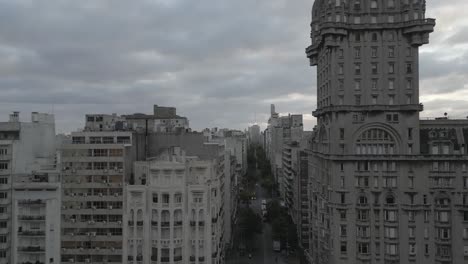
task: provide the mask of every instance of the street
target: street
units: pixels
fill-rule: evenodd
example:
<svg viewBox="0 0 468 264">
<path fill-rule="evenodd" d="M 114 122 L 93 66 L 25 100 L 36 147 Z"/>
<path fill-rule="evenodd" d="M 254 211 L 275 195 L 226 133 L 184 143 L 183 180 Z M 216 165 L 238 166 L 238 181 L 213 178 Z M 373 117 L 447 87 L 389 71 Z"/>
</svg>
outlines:
<svg viewBox="0 0 468 264">
<path fill-rule="evenodd" d="M 230 256 L 227 257 L 226 262 L 228 264 L 274 264 L 299 263 L 292 260 L 286 262 L 286 257 L 281 255 L 281 253 L 273 251 L 272 229 L 270 223 L 266 222 L 263 222 L 263 232 L 255 237 L 255 248 L 252 253 L 252 259 L 248 259 L 248 253 L 240 257 L 239 251 L 235 249 Z M 257 185 L 256 188 L 257 200 L 251 200 L 250 206 L 257 214 L 262 215 L 261 207 L 261 203 L 262 199 L 270 200 L 268 195 L 264 189 Z M 240 206 L 248 206 L 243 204 Z M 253 249 L 247 249 L 248 251 Z"/>
</svg>

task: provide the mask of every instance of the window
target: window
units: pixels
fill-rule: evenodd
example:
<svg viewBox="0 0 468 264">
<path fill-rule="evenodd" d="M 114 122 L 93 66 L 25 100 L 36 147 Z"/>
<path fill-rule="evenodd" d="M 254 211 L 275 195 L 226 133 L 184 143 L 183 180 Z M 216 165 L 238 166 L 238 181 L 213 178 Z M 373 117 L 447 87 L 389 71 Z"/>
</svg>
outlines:
<svg viewBox="0 0 468 264">
<path fill-rule="evenodd" d="M 390 78 L 388 88 L 389 90 L 393 90 L 394 88 L 394 81 L 395 80 L 391 79 Z"/>
<path fill-rule="evenodd" d="M 395 17 L 393 15 L 389 15 L 388 18 L 388 22 L 390 23 L 394 23 L 395 21 Z"/>
<path fill-rule="evenodd" d="M 8 163 L 6 162 L 0 162 L 0 170 L 7 170 L 8 168 Z"/>
<path fill-rule="evenodd" d="M 409 255 L 413 255 L 412 256 L 416 255 L 416 244 L 412 243 L 410 244 L 409 245 Z"/>
<path fill-rule="evenodd" d="M 377 5 L 377 0 L 372 0 L 371 3 L 371 8 L 375 9 L 375 8 L 379 7 Z"/>
<path fill-rule="evenodd" d="M 114 142 L 114 138 L 112 137 L 103 137 L 102 140 L 104 144 L 113 144 Z"/>
<path fill-rule="evenodd" d="M 409 229 L 408 227 L 408 237 L 410 238 L 414 238 L 415 236 L 415 229 L 414 227 L 410 227 Z"/>
<path fill-rule="evenodd" d="M 355 35 L 355 40 L 356 42 L 360 42 L 361 40 L 361 34 L 359 33 L 355 33 L 354 37 Z"/>
<path fill-rule="evenodd" d="M 450 228 L 438 228 L 437 231 L 437 236 L 442 239 L 450 239 L 451 235 L 450 234 Z"/>
<path fill-rule="evenodd" d="M 396 211 L 390 210 L 384 210 L 384 220 L 387 221 L 392 222 L 396 221 L 397 215 Z"/>
<path fill-rule="evenodd" d="M 412 102 L 412 95 L 406 95 L 406 104 L 411 104 Z"/>
<path fill-rule="evenodd" d="M 341 210 L 339 211 L 340 217 L 341 220 L 346 220 L 346 210 Z"/>
<path fill-rule="evenodd" d="M 372 98 L 372 104 L 375 105 L 377 104 L 377 95 L 373 95 Z"/>
<path fill-rule="evenodd" d="M 360 75 L 361 73 L 361 65 L 358 63 L 356 63 L 355 66 L 355 73 L 356 75 Z"/>
<path fill-rule="evenodd" d="M 413 73 L 412 72 L 412 64 L 411 63 L 407 63 L 406 68 L 406 72 L 409 74 Z"/>
<path fill-rule="evenodd" d="M 354 19 L 354 24 L 360 24 L 361 22 L 360 16 L 355 16 Z"/>
<path fill-rule="evenodd" d="M 89 138 L 90 144 L 101 144 L 102 142 L 102 137 L 91 137 Z"/>
<path fill-rule="evenodd" d="M 5 148 L 0 148 L 0 155 L 7 155 L 8 154 L 8 150 Z"/>
<path fill-rule="evenodd" d="M 6 192 L 0 192 L 0 199 L 4 199 L 8 198 L 8 196 Z"/>
<path fill-rule="evenodd" d="M 7 237 L 4 235 L 0 235 L 0 243 L 7 243 Z"/>
<path fill-rule="evenodd" d="M 376 47 L 371 47 L 371 54 L 372 58 L 377 58 L 378 48 Z"/>
<path fill-rule="evenodd" d="M 371 85 L 373 90 L 376 90 L 377 88 L 378 83 L 378 79 L 372 79 L 372 81 Z"/>
<path fill-rule="evenodd" d="M 463 221 L 468 222 L 468 211 L 464 211 L 463 214 Z"/>
<path fill-rule="evenodd" d="M 3 259 L 7 257 L 7 252 L 4 250 L 0 250 L 0 259 Z"/>
<path fill-rule="evenodd" d="M 338 71 L 339 74 L 343 74 L 344 70 L 344 65 L 343 64 L 339 64 Z"/>
<path fill-rule="evenodd" d="M 407 79 L 406 82 L 406 89 L 412 89 L 412 79 Z"/>
<path fill-rule="evenodd" d="M 393 105 L 394 103 L 394 97 L 396 96 L 392 95 L 389 95 L 389 105 Z"/>
<path fill-rule="evenodd" d="M 376 63 L 372 63 L 372 67 L 371 65 L 372 70 L 372 74 L 378 74 L 378 64 Z"/>
<path fill-rule="evenodd" d="M 157 193 L 153 193 L 153 203 L 158 203 L 158 194 Z"/>
<path fill-rule="evenodd" d="M 109 156 L 114 157 L 119 157 L 123 156 L 123 149 L 110 149 L 109 152 Z"/>
<path fill-rule="evenodd" d="M 378 38 L 377 33 L 372 33 L 371 39 L 373 42 L 377 42 L 378 40 Z"/>
<path fill-rule="evenodd" d="M 5 221 L 1 221 L 0 224 L 0 228 L 7 228 L 7 222 Z"/>
<path fill-rule="evenodd" d="M 8 178 L 0 178 L 0 183 L 1 185 L 5 185 L 8 184 Z"/>
<path fill-rule="evenodd" d="M 347 242 L 343 241 L 341 241 L 340 248 L 341 255 L 342 254 L 346 254 L 347 252 Z"/>
<path fill-rule="evenodd" d="M 358 250 L 360 254 L 369 254 L 369 244 L 367 243 L 358 243 Z"/>
<path fill-rule="evenodd" d="M 371 23 L 376 24 L 377 22 L 377 16 L 371 16 Z"/>
<path fill-rule="evenodd" d="M 409 211 L 408 214 L 408 220 L 412 222 L 413 221 L 415 220 L 415 215 L 414 211 Z"/>
<path fill-rule="evenodd" d="M 341 225 L 340 228 L 340 235 L 344 237 L 347 236 L 347 226 L 345 225 Z"/>
<path fill-rule="evenodd" d="M 340 48 L 339 51 L 339 57 L 342 58 L 344 57 L 344 49 Z"/>
<path fill-rule="evenodd" d="M 394 41 L 395 39 L 395 34 L 393 32 L 389 32 L 388 35 L 388 40 L 390 41 Z"/>
<path fill-rule="evenodd" d="M 359 80 L 355 80 L 355 90 L 360 90 L 361 88 L 361 81 Z"/>
<path fill-rule="evenodd" d="M 339 105 L 343 105 L 344 101 L 344 97 L 340 95 L 339 98 Z"/>
<path fill-rule="evenodd" d="M 361 48 L 359 47 L 355 47 L 354 50 L 355 54 L 355 58 L 360 58 L 361 56 Z M 358 34 L 357 36 L 359 36 Z"/>
<path fill-rule="evenodd" d="M 357 210 L 357 220 L 363 221 L 367 221 L 369 217 L 369 211 L 367 210 Z"/>
<path fill-rule="evenodd" d="M 425 244 L 425 254 L 428 255 L 429 253 L 429 245 L 427 244 Z"/>
<path fill-rule="evenodd" d="M 395 3 L 394 0 L 387 0 L 387 6 L 390 8 L 394 8 L 395 7 Z"/>
<path fill-rule="evenodd" d="M 162 203 L 167 204 L 170 202 L 170 195 L 168 194 L 163 194 L 162 197 Z"/>
<path fill-rule="evenodd" d="M 385 247 L 386 252 L 384 252 L 388 255 L 397 255 L 398 250 L 396 249 L 398 249 L 398 245 L 394 244 L 386 244 Z"/>
<path fill-rule="evenodd" d="M 388 52 L 389 52 L 388 56 L 391 58 L 395 57 L 395 48 L 394 46 L 390 46 Z"/>
<path fill-rule="evenodd" d="M 393 227 L 385 227 L 385 237 L 388 238 L 396 238 L 398 237 L 398 233 L 397 228 Z"/>
<path fill-rule="evenodd" d="M 360 104 L 361 106 L 361 96 L 360 95 L 356 95 L 355 98 L 355 105 L 359 106 Z"/>
<path fill-rule="evenodd" d="M 340 139 L 343 140 L 344 140 L 345 130 L 344 128 L 340 128 Z"/>
<path fill-rule="evenodd" d="M 468 239 L 468 228 L 464 228 L 463 233 L 463 237 L 464 239 Z"/>
<path fill-rule="evenodd" d="M 408 180 L 408 187 L 410 188 L 414 188 L 414 177 L 409 177 Z"/>
<path fill-rule="evenodd" d="M 389 69 L 388 67 L 389 71 L 388 69 L 389 74 L 394 74 L 395 72 L 395 66 L 393 62 L 392 62 L 390 63 L 389 64 Z"/>
<path fill-rule="evenodd" d="M 342 205 L 343 204 L 346 202 L 345 195 L 346 194 L 342 193 L 340 195 Z"/>
<path fill-rule="evenodd" d="M 441 222 L 445 223 L 449 221 L 449 217 L 448 212 L 443 211 L 441 212 L 437 212 L 436 216 L 438 221 Z"/>
</svg>

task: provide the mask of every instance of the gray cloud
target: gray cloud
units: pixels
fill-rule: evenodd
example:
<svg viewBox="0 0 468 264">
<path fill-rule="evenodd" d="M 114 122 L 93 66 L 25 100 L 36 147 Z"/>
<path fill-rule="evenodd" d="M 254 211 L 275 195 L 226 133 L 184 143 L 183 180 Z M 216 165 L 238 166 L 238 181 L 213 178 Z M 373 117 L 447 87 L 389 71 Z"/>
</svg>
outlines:
<svg viewBox="0 0 468 264">
<path fill-rule="evenodd" d="M 316 94 L 316 69 L 309 67 L 303 50 L 309 43 L 311 0 L 280 0 L 262 1 L 240 0 L 234 1 L 190 0 L 142 0 L 138 1 L 118 0 L 82 0 L 14 1 L 0 0 L 0 93 L 0 112 L 4 117 L 11 110 L 50 112 L 53 106 L 59 131 L 72 131 L 81 126 L 84 113 L 114 113 L 150 112 L 153 104 L 177 106 L 180 113 L 189 117 L 194 128 L 198 129 L 215 126 L 241 128 L 254 121 L 263 123 L 268 115 L 270 101 L 293 94 L 307 95 L 306 100 L 277 102 L 278 111 L 309 114 L 315 107 L 315 100 L 308 100 Z M 450 93 L 459 91 L 463 88 L 468 50 L 464 49 L 468 24 L 454 4 L 466 7 L 465 0 L 428 1 L 428 15 L 438 17 L 438 27 L 431 39 L 432 43 L 421 55 L 421 75 L 425 87 L 421 87 L 421 93 Z M 448 43 L 462 45 L 456 52 L 462 51 L 458 59 L 447 59 L 451 54 L 447 52 L 440 56 L 439 50 L 446 50 Z M 435 87 L 433 79 L 449 82 L 442 87 Z M 443 106 L 436 102 L 430 106 L 440 110 Z M 446 30 L 452 24 L 457 26 L 457 30 Z"/>
</svg>

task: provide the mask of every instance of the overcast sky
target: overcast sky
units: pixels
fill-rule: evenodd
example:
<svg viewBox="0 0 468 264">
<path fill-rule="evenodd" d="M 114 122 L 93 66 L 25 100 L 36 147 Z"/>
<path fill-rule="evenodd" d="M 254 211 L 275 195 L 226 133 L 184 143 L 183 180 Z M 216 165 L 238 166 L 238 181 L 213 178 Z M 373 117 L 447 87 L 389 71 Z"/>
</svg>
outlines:
<svg viewBox="0 0 468 264">
<path fill-rule="evenodd" d="M 310 15 L 313 0 L 60 0 L 0 0 L 0 120 L 5 121 L 10 111 L 22 111 L 23 122 L 28 120 L 31 111 L 55 112 L 58 132 L 70 132 L 82 127 L 85 113 L 110 113 L 126 114 L 138 112 L 152 113 L 152 104 L 177 107 L 179 114 L 189 117 L 192 128 L 199 130 L 206 127 L 226 127 L 242 129 L 255 121 L 265 123 L 269 114 L 269 104 L 275 103 L 279 113 L 306 113 L 306 128 L 311 129 L 314 121 L 310 114 L 316 108 L 316 68 L 310 68 L 303 49 L 309 45 Z M 450 116 L 460 118 L 468 116 L 468 5 L 466 0 L 427 0 L 427 17 L 437 18 L 436 32 L 431 35 L 431 44 L 421 48 L 421 101 L 426 105 L 422 117 L 440 116 L 447 111 Z"/>
</svg>

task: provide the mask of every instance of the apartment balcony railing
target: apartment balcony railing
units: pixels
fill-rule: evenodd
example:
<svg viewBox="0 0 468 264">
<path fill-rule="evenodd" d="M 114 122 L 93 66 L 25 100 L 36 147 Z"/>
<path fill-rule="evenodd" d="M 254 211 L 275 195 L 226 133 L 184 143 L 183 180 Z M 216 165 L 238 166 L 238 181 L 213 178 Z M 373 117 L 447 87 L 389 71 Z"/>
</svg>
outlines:
<svg viewBox="0 0 468 264">
<path fill-rule="evenodd" d="M 168 257 L 161 257 L 161 262 L 163 263 L 170 262 L 170 258 Z"/>
<path fill-rule="evenodd" d="M 156 221 L 151 221 L 151 225 L 154 226 L 158 226 L 158 222 Z"/>
<path fill-rule="evenodd" d="M 38 205 L 45 204 L 45 202 L 44 201 L 40 199 L 35 199 L 37 200 L 19 200 L 18 203 L 24 205 Z"/>
<path fill-rule="evenodd" d="M 169 227 L 170 226 L 170 222 L 168 221 L 162 221 L 161 223 L 161 227 Z"/>
<path fill-rule="evenodd" d="M 44 221 L 46 219 L 45 215 L 19 215 L 18 218 L 19 220 L 28 221 Z"/>
<path fill-rule="evenodd" d="M 23 252 L 27 252 L 36 253 L 36 252 L 38 253 L 45 252 L 45 248 L 38 246 L 30 246 L 26 247 L 20 247 L 19 246 L 18 251 Z"/>
<path fill-rule="evenodd" d="M 182 223 L 184 222 L 180 221 L 174 221 L 174 226 L 182 226 Z"/>
<path fill-rule="evenodd" d="M 137 226 L 143 226 L 143 221 L 137 221 Z"/>
<path fill-rule="evenodd" d="M 45 236 L 45 231 L 21 231 L 17 233 L 19 234 L 17 235 L 22 236 Z"/>
</svg>

